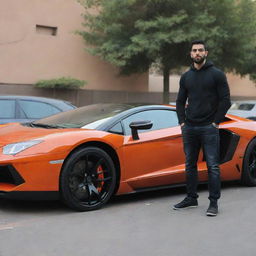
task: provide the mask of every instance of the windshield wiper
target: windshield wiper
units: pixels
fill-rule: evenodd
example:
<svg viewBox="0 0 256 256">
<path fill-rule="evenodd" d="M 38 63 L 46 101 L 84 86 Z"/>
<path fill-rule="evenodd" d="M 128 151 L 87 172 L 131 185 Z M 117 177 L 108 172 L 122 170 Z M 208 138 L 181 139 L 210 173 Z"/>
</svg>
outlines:
<svg viewBox="0 0 256 256">
<path fill-rule="evenodd" d="M 52 125 L 40 123 L 36 123 L 30 122 L 32 123 L 27 123 L 28 126 L 32 127 L 36 127 L 50 129 L 52 129 L 65 128 L 57 125 Z"/>
</svg>

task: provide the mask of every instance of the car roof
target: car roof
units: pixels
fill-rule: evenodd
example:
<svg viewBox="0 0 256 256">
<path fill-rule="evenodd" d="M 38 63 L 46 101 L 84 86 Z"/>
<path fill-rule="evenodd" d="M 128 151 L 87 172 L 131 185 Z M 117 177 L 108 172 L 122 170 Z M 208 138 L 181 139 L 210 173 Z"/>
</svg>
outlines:
<svg viewBox="0 0 256 256">
<path fill-rule="evenodd" d="M 59 99 L 50 98 L 44 97 L 35 96 L 19 95 L 0 95 L 0 99 L 16 99 L 38 101 L 45 102 L 43 103 L 56 104 L 62 106 L 65 104 L 66 106 L 66 104 L 73 108 L 76 108 L 71 102 Z"/>
<path fill-rule="evenodd" d="M 36 96 L 20 95 L 0 95 L 0 99 L 21 99 L 36 100 L 49 101 L 49 102 L 56 101 L 64 101 L 62 100 L 52 98 L 42 97 Z"/>
<path fill-rule="evenodd" d="M 256 100 L 236 100 L 232 101 L 232 103 L 252 103 L 256 104 Z"/>
</svg>

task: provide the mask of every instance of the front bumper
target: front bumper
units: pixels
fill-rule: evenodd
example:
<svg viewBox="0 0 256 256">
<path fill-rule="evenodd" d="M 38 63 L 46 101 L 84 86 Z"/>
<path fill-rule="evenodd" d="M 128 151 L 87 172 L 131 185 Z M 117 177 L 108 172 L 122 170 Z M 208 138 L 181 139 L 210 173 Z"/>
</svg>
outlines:
<svg viewBox="0 0 256 256">
<path fill-rule="evenodd" d="M 59 178 L 61 170 L 65 156 L 62 154 L 51 154 L 47 155 L 43 154 L 41 155 L 37 155 L 25 157 L 12 156 L 8 156 L 0 155 L 0 198 L 31 199 L 41 200 L 50 199 L 58 199 L 59 193 Z"/>
<path fill-rule="evenodd" d="M 18 172 L 12 165 L 1 165 L 0 168 L 0 187 L 3 191 L 0 191 L 0 198 L 12 199 L 25 200 L 58 200 L 59 198 L 59 192 L 57 191 L 15 191 L 15 188 L 20 185 L 24 183 L 25 183 L 25 181 Z"/>
</svg>

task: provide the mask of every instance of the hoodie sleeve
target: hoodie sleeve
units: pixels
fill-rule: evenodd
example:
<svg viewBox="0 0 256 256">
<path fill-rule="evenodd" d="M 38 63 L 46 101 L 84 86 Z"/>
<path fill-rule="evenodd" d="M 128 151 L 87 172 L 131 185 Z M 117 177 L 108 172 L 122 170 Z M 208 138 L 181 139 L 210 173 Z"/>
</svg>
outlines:
<svg viewBox="0 0 256 256">
<path fill-rule="evenodd" d="M 215 115 L 214 121 L 217 125 L 218 124 L 224 119 L 225 115 L 230 107 L 231 105 L 230 97 L 230 93 L 228 84 L 227 79 L 224 73 L 220 71 L 216 74 L 215 79 L 216 77 L 217 90 L 219 101 L 218 108 L 217 106 L 217 111 Z"/>
<path fill-rule="evenodd" d="M 184 79 L 185 79 L 183 74 L 180 80 L 180 85 L 178 95 L 176 101 L 176 108 L 179 124 L 181 124 L 185 122 L 185 106 L 187 98 L 187 91 L 185 87 Z"/>
</svg>

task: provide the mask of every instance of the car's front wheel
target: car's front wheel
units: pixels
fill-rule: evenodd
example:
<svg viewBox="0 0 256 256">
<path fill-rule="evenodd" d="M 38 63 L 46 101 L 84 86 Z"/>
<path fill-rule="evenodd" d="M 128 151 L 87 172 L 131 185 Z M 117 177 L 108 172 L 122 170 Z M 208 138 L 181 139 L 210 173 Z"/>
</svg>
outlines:
<svg viewBox="0 0 256 256">
<path fill-rule="evenodd" d="M 68 206 L 79 211 L 87 211 L 99 209 L 110 199 L 114 191 L 116 183 L 116 173 L 114 164 L 110 156 L 102 149 L 95 147 L 86 147 L 74 152 L 67 160 L 64 165 L 60 178 L 60 190 L 63 202 Z"/>
<path fill-rule="evenodd" d="M 253 139 L 249 144 L 246 150 L 244 157 L 243 163 L 242 182 L 244 185 L 251 186 L 256 186 L 256 139 Z"/>
</svg>

